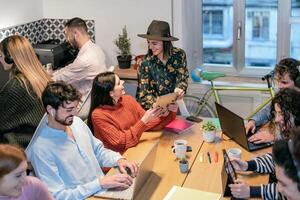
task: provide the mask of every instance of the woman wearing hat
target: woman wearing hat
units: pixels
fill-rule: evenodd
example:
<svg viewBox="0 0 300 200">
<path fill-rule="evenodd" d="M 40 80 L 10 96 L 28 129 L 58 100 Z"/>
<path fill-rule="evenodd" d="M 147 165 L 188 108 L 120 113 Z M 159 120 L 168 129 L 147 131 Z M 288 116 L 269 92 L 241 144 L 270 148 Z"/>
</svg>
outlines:
<svg viewBox="0 0 300 200">
<path fill-rule="evenodd" d="M 180 99 L 183 97 L 188 85 L 188 81 L 189 73 L 187 67 L 185 52 L 181 49 L 174 47 L 170 41 L 176 41 L 178 39 L 170 35 L 170 31 L 169 24 L 164 21 L 153 20 L 149 26 L 146 34 L 138 34 L 139 37 L 146 38 L 148 42 L 148 52 L 140 63 L 138 70 L 138 85 L 136 97 L 138 102 L 140 103 L 143 108 L 147 110 L 152 107 L 152 104 L 155 103 L 156 97 L 174 92 L 178 93 Z"/>
</svg>

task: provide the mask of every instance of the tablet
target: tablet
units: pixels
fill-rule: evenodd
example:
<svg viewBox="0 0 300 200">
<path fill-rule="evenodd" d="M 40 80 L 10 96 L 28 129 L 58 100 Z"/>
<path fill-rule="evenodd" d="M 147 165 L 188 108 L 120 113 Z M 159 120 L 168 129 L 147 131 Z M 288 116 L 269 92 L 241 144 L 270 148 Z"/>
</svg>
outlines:
<svg viewBox="0 0 300 200">
<path fill-rule="evenodd" d="M 158 107 L 162 109 L 163 110 L 167 109 L 167 106 L 172 103 L 176 103 L 175 102 L 177 98 L 177 94 L 175 93 L 171 93 L 161 96 L 157 97 L 156 101 L 153 105 L 153 108 L 157 108 Z"/>
<path fill-rule="evenodd" d="M 234 182 L 237 178 L 237 175 L 232 163 L 231 162 L 227 153 L 225 149 L 223 149 L 224 165 L 226 173 L 228 176 L 228 183 L 230 184 L 234 184 Z"/>
</svg>

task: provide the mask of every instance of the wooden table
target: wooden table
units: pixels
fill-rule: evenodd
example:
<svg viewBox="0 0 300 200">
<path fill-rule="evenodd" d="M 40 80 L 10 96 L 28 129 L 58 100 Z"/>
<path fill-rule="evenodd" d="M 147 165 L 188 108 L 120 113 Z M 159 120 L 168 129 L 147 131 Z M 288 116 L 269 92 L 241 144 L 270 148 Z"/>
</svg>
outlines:
<svg viewBox="0 0 300 200">
<path fill-rule="evenodd" d="M 242 149 L 242 159 L 247 160 L 271 151 L 271 148 L 255 151 L 250 153 L 234 142 L 225 137 L 225 139 L 220 142 L 214 143 L 209 143 L 203 142 L 201 131 L 201 123 L 197 124 L 194 124 L 191 129 L 179 135 L 173 133 L 153 132 L 145 132 L 142 136 L 140 142 L 137 146 L 126 151 L 124 155 L 128 160 L 134 160 L 140 163 L 146 154 L 156 141 L 159 140 L 156 158 L 154 165 L 153 172 L 138 194 L 134 199 L 141 200 L 149 199 L 158 200 L 162 200 L 172 187 L 174 185 L 197 189 L 204 191 L 219 193 L 222 193 L 221 172 L 223 162 L 222 149 L 227 149 L 233 147 L 237 147 Z M 171 147 L 176 139 L 184 139 L 188 141 L 188 145 L 192 146 L 193 151 L 188 153 L 187 153 L 189 164 L 189 173 L 181 173 L 179 170 L 178 160 L 172 152 Z M 239 175 L 251 185 L 257 185 L 267 182 L 268 176 L 266 175 L 255 175 L 257 174 L 247 172 L 241 175 Z M 214 163 L 212 159 L 212 163 L 208 163 L 207 154 L 208 150 L 213 158 L 213 152 L 217 151 L 219 156 L 218 162 Z M 202 154 L 204 158 L 204 162 L 200 162 L 200 154 Z M 88 200 L 98 200 L 101 198 L 91 197 Z"/>
<path fill-rule="evenodd" d="M 163 198 L 171 188 L 174 185 L 182 185 L 187 176 L 187 173 L 181 173 L 179 169 L 179 162 L 176 158 L 174 153 L 172 152 L 171 147 L 176 139 L 184 139 L 188 141 L 188 145 L 192 147 L 193 151 L 186 154 L 190 163 L 194 161 L 203 143 L 201 135 L 200 124 L 194 124 L 190 129 L 179 135 L 178 134 L 163 132 L 145 132 L 142 136 L 140 142 L 137 146 L 126 151 L 124 155 L 128 160 L 134 160 L 138 162 L 142 160 L 153 144 L 156 140 L 160 140 L 159 141 L 156 158 L 153 169 L 153 172 L 135 199 L 139 199 L 143 200 L 148 199 L 158 200 Z M 96 197 L 90 197 L 89 200 L 96 200 L 101 199 Z"/>
<path fill-rule="evenodd" d="M 119 79 L 128 80 L 132 80 L 136 81 L 137 79 L 137 70 L 133 69 L 132 67 L 127 69 L 120 69 L 119 67 L 115 67 L 114 72 L 115 73 L 121 78 Z"/>
<path fill-rule="evenodd" d="M 241 147 L 236 143 L 234 141 L 230 140 L 225 136 L 225 139 L 218 143 L 208 143 L 204 142 L 201 149 L 198 154 L 186 180 L 183 185 L 185 187 L 202 190 L 203 191 L 213 192 L 222 194 L 223 192 L 221 177 L 221 172 L 223 164 L 223 156 L 222 149 L 228 149 L 234 147 L 240 148 L 242 151 L 242 160 L 248 160 L 262 154 L 268 153 L 271 151 L 271 147 L 253 152 L 249 152 Z M 238 177 L 245 180 L 249 185 L 258 185 L 268 182 L 268 175 L 264 175 L 258 174 L 251 172 L 243 172 L 238 174 Z M 219 158 L 217 164 L 213 160 L 214 152 L 217 152 Z M 210 152 L 212 160 L 212 163 L 209 163 L 208 159 L 207 152 Z M 201 153 L 204 160 L 203 162 L 200 161 Z"/>
</svg>

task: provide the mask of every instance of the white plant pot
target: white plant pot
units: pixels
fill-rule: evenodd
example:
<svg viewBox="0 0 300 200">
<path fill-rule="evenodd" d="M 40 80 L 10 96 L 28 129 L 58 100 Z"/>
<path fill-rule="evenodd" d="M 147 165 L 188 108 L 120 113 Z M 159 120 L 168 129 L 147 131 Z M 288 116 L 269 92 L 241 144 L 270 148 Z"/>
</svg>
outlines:
<svg viewBox="0 0 300 200">
<path fill-rule="evenodd" d="M 209 143 L 214 142 L 216 135 L 216 130 L 212 130 L 214 131 L 203 131 L 203 137 L 204 141 Z"/>
</svg>

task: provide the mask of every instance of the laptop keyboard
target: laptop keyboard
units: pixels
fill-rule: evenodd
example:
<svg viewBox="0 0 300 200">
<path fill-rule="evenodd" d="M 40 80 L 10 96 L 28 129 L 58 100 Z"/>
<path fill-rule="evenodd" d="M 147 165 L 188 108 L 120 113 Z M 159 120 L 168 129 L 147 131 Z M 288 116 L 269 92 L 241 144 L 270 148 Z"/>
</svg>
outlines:
<svg viewBox="0 0 300 200">
<path fill-rule="evenodd" d="M 106 198 L 119 199 L 123 199 L 128 200 L 133 199 L 135 183 L 136 178 L 133 179 L 133 184 L 128 188 L 125 190 L 108 189 L 105 193 L 101 192 L 98 196 L 97 193 L 95 196 L 105 197 Z M 118 173 L 120 172 L 115 172 Z"/>
<path fill-rule="evenodd" d="M 133 198 L 133 194 L 134 190 L 135 179 L 134 178 L 133 183 L 130 187 L 125 190 L 122 190 L 118 191 L 113 189 L 109 189 L 106 193 L 105 196 L 118 199 L 131 199 Z"/>
</svg>

